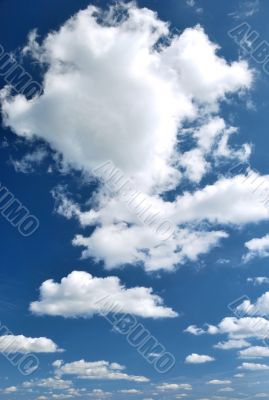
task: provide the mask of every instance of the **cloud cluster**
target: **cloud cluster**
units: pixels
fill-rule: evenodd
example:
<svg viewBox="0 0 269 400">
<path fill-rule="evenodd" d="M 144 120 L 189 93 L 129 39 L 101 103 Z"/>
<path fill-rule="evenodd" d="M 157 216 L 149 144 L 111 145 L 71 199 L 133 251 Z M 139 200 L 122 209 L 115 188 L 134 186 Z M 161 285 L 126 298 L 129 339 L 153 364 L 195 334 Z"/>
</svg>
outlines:
<svg viewBox="0 0 269 400">
<path fill-rule="evenodd" d="M 253 204 L 245 186 L 231 179 L 221 180 L 194 193 L 187 193 L 173 201 L 164 201 L 163 196 L 167 190 L 176 189 L 184 178 L 197 186 L 216 163 L 222 160 L 241 160 L 247 158 L 250 152 L 250 146 L 246 144 L 239 148 L 234 148 L 229 145 L 230 136 L 236 134 L 237 129 L 229 125 L 218 115 L 220 102 L 228 96 L 250 88 L 252 81 L 252 73 L 244 61 L 228 62 L 218 55 L 218 46 L 211 42 L 200 26 L 186 29 L 179 35 L 171 36 L 168 24 L 160 20 L 155 13 L 145 8 L 141 9 L 130 3 L 111 7 L 107 12 L 91 6 L 79 12 L 62 25 L 60 30 L 52 32 L 39 44 L 36 31 L 31 33 L 23 54 L 29 54 L 45 67 L 42 96 L 28 100 L 22 95 L 11 97 L 8 88 L 2 91 L 1 99 L 4 121 L 16 134 L 31 140 L 36 137 L 43 139 L 56 151 L 62 155 L 65 166 L 81 170 L 87 175 L 92 175 L 93 169 L 110 160 L 133 181 L 136 188 L 147 196 L 158 212 L 175 220 L 177 226 L 171 240 L 160 244 L 149 228 L 125 211 L 116 193 L 111 193 L 101 184 L 86 216 L 71 205 L 66 215 L 86 218 L 96 227 L 91 236 L 77 235 L 73 244 L 84 247 L 83 256 L 103 261 L 108 269 L 127 264 L 143 264 L 148 271 L 161 269 L 170 270 L 187 260 L 195 261 L 199 256 L 208 252 L 228 235 L 221 230 L 199 229 L 192 221 L 207 220 L 211 223 L 242 224 L 268 218 L 268 213 L 261 205 Z M 186 151 L 179 145 L 184 138 L 191 138 L 195 145 Z M 188 222 L 190 226 L 181 226 Z"/>
</svg>

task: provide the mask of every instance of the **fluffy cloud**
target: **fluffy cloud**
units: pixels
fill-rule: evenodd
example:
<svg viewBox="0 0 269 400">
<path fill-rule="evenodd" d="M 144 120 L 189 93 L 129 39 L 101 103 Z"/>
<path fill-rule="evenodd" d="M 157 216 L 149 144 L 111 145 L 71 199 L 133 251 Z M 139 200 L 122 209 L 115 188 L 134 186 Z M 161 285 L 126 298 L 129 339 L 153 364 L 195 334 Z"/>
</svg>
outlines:
<svg viewBox="0 0 269 400">
<path fill-rule="evenodd" d="M 244 262 L 248 262 L 254 258 L 257 257 L 261 258 L 268 257 L 269 255 L 269 235 L 266 235 L 260 238 L 254 238 L 246 242 L 245 245 L 246 246 L 248 250 L 247 254 L 243 257 Z"/>
<path fill-rule="evenodd" d="M 261 295 L 253 305 L 250 300 L 244 300 L 236 309 L 238 312 L 243 313 L 246 315 L 257 316 L 268 316 L 269 314 L 269 292 L 265 292 L 262 296 Z"/>
<path fill-rule="evenodd" d="M 230 380 L 211 380 L 207 382 L 207 384 L 214 385 L 228 385 L 232 383 Z"/>
<path fill-rule="evenodd" d="M 201 364 L 214 361 L 215 359 L 216 358 L 206 355 L 199 355 L 195 353 L 192 354 L 187 356 L 185 360 L 185 363 L 190 364 Z"/>
<path fill-rule="evenodd" d="M 52 353 L 62 351 L 52 340 L 45 337 L 36 338 L 26 337 L 22 335 L 14 336 L 16 335 L 2 335 L 0 338 L 0 352 L 17 353 L 30 353 L 28 352 L 37 353 Z"/>
<path fill-rule="evenodd" d="M 34 313 L 40 315 L 47 315 L 69 317 L 90 317 L 96 314 L 108 313 L 108 311 L 117 309 L 121 313 L 128 313 L 147 318 L 161 318 L 165 317 L 170 318 L 176 317 L 177 313 L 170 308 L 163 306 L 163 300 L 157 295 L 153 294 L 151 288 L 140 287 L 136 287 L 128 289 L 121 285 L 119 278 L 115 277 L 97 278 L 86 272 L 80 271 L 74 271 L 58 283 L 51 280 L 44 281 L 40 288 L 40 300 L 31 303 L 30 310 Z"/>
<path fill-rule="evenodd" d="M 240 359 L 241 358 L 258 358 L 269 357 L 269 349 L 268 347 L 258 346 L 253 346 L 239 352 Z"/>
<path fill-rule="evenodd" d="M 188 390 L 192 390 L 192 386 L 189 384 L 179 384 L 171 383 L 173 384 L 164 383 L 155 387 L 158 388 L 156 389 L 163 391 L 169 390 L 167 391 L 174 390 L 181 390 L 179 389 Z"/>
<path fill-rule="evenodd" d="M 268 370 L 269 368 L 269 366 L 264 364 L 250 363 L 242 363 L 242 365 L 237 368 L 240 369 L 255 371 L 259 371 Z"/>
<path fill-rule="evenodd" d="M 201 219 L 211 222 L 238 224 L 269 218 L 265 209 L 251 201 L 247 189 L 234 180 L 222 180 L 195 193 L 188 193 L 171 203 L 161 200 L 165 191 L 178 187 L 182 176 L 197 184 L 211 168 L 211 164 L 220 158 L 245 159 L 251 149 L 245 144 L 240 150 L 229 148 L 229 137 L 237 131 L 217 115 L 220 103 L 229 94 L 237 93 L 251 87 L 252 73 L 244 61 L 228 62 L 218 55 L 218 46 L 211 42 L 200 26 L 187 29 L 179 35 L 171 36 L 168 24 L 160 20 L 155 13 L 145 8 L 139 9 L 133 3 L 110 8 L 110 12 L 103 12 L 92 6 L 78 13 L 63 25 L 59 31 L 52 32 L 39 45 L 35 31 L 30 35 L 28 44 L 24 50 L 45 67 L 42 96 L 28 100 L 23 95 L 11 96 L 7 87 L 2 91 L 1 98 L 4 121 L 16 134 L 31 140 L 36 137 L 43 139 L 56 151 L 62 155 L 65 166 L 75 168 L 91 175 L 93 169 L 110 160 L 133 181 L 138 191 L 143 191 L 165 216 L 167 212 L 178 226 L 171 240 L 160 244 L 151 230 L 129 215 L 127 219 L 123 218 L 121 210 L 116 213 L 113 221 L 107 222 L 103 220 L 113 200 L 122 208 L 116 193 L 110 195 L 102 184 L 99 189 L 99 201 L 93 211 L 97 227 L 89 238 L 79 234 L 73 244 L 85 247 L 84 256 L 104 261 L 108 268 L 131 263 L 143 263 L 147 270 L 171 269 L 187 260 L 195 261 L 201 255 L 209 251 L 228 235 L 222 231 L 203 231 L 192 226 L 182 228 L 181 224 Z M 178 135 L 190 135 L 194 140 L 194 148 L 185 152 L 178 147 Z M 185 122 L 194 127 L 187 131 L 183 129 Z"/>
<path fill-rule="evenodd" d="M 211 325 L 207 325 L 204 329 L 198 328 L 194 325 L 189 327 L 184 331 L 186 332 L 197 335 L 197 331 L 200 334 L 209 334 L 213 335 L 218 334 L 227 334 L 229 339 L 240 339 L 251 338 L 264 339 L 268 337 L 269 327 L 269 321 L 264 318 L 260 317 L 246 317 L 242 318 L 230 317 L 226 317 L 216 326 Z"/>
<path fill-rule="evenodd" d="M 65 375 L 73 375 L 77 377 L 77 378 L 94 380 L 92 379 L 101 380 L 125 380 L 137 382 L 149 382 L 148 378 L 141 376 L 129 375 L 123 371 L 125 370 L 125 367 L 117 363 L 110 363 L 106 361 L 100 361 L 90 362 L 83 360 L 67 363 L 58 360 L 52 364 L 55 366 L 55 371 L 58 376 Z"/>
</svg>

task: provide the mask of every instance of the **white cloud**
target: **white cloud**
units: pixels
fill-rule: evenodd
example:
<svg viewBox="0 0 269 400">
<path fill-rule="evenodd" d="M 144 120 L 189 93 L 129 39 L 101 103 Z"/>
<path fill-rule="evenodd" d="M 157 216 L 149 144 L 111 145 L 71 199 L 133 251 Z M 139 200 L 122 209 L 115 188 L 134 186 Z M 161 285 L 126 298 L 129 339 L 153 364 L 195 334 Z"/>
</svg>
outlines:
<svg viewBox="0 0 269 400">
<path fill-rule="evenodd" d="M 240 359 L 241 358 L 258 358 L 269 357 L 269 349 L 268 347 L 258 346 L 253 346 L 239 352 Z"/>
<path fill-rule="evenodd" d="M 68 380 L 64 380 L 57 377 L 52 377 L 48 378 L 40 379 L 35 380 L 25 381 L 22 386 L 25 388 L 29 388 L 38 387 L 42 388 L 63 390 L 71 388 L 73 384 L 72 381 Z"/>
<path fill-rule="evenodd" d="M 157 295 L 153 294 L 151 288 L 140 287 L 136 287 L 128 289 L 121 284 L 119 278 L 114 276 L 103 278 L 94 277 L 89 273 L 81 271 L 74 271 L 62 279 L 60 283 L 55 282 L 51 279 L 43 282 L 40 288 L 40 300 L 31 303 L 30 310 L 34 313 L 40 315 L 47 315 L 69 317 L 91 317 L 95 314 L 107 313 L 108 311 L 117 309 L 119 313 L 129 313 L 146 318 L 172 318 L 178 315 L 170 308 L 163 306 L 163 300 Z"/>
<path fill-rule="evenodd" d="M 250 278 L 251 277 L 247 278 L 247 282 L 250 282 L 254 284 L 255 286 L 265 284 L 269 284 L 269 278 L 267 277 L 258 277 Z"/>
<path fill-rule="evenodd" d="M 19 160 L 15 160 L 11 159 L 11 162 L 16 172 L 27 173 L 33 172 L 35 170 L 35 166 L 39 164 L 45 159 L 47 155 L 47 151 L 43 148 L 39 148 L 30 153 L 26 154 L 23 158 Z"/>
<path fill-rule="evenodd" d="M 229 387 L 224 387 L 226 388 L 222 388 L 217 391 L 221 392 L 232 392 L 235 390 L 233 388 Z"/>
<path fill-rule="evenodd" d="M 250 300 L 245 300 L 235 309 L 239 312 L 243 312 L 245 315 L 256 316 L 268 316 L 269 314 L 269 292 L 265 292 L 264 294 L 257 299 L 255 303 L 252 304 Z"/>
<path fill-rule="evenodd" d="M 54 363 L 55 369 L 56 374 L 60 376 L 63 375 L 73 375 L 77 377 L 77 378 L 93 380 L 125 380 L 137 382 L 147 382 L 150 380 L 143 376 L 128 375 L 127 373 L 123 372 L 125 369 L 125 367 L 119 364 L 115 363 L 110 363 L 106 361 L 99 361 L 91 362 L 83 360 L 73 362 L 69 363 L 58 362 Z"/>
<path fill-rule="evenodd" d="M 237 10 L 229 14 L 235 19 L 243 19 L 251 17 L 258 12 L 259 12 L 260 6 L 260 0 L 244 0 L 239 3 L 239 6 Z"/>
<path fill-rule="evenodd" d="M 203 329 L 197 328 L 195 325 L 188 328 L 184 331 L 193 334 L 198 330 L 202 334 L 209 334 L 213 335 L 218 334 L 227 334 L 229 339 L 240 339 L 251 338 L 264 339 L 268 337 L 269 327 L 269 321 L 264 318 L 260 317 L 246 317 L 242 318 L 230 317 L 226 317 L 216 326 L 208 325 Z"/>
<path fill-rule="evenodd" d="M 192 390 L 192 386 L 191 385 L 187 383 L 181 384 L 171 383 L 173 384 L 164 383 L 163 384 L 156 386 L 156 389 L 163 391 L 169 390 L 167 391 L 174 390 L 182 390 L 180 389 L 187 390 Z"/>
<path fill-rule="evenodd" d="M 123 389 L 118 391 L 119 393 L 128 394 L 142 394 L 142 391 L 141 390 L 133 389 Z"/>
<path fill-rule="evenodd" d="M 247 247 L 248 251 L 246 255 L 243 258 L 243 262 L 248 262 L 252 260 L 252 259 L 256 257 L 260 258 L 264 258 L 269 256 L 269 235 L 266 235 L 260 238 L 254 238 L 250 240 L 245 243 L 245 247 Z"/>
<path fill-rule="evenodd" d="M 0 338 L 0 352 L 19 353 L 30 353 L 28 352 L 37 353 L 52 353 L 62 351 L 52 340 L 45 337 L 34 338 L 30 337 L 26 337 L 22 335 L 2 335 Z"/>
<path fill-rule="evenodd" d="M 268 370 L 269 368 L 269 366 L 264 364 L 248 363 L 242 363 L 242 365 L 238 367 L 238 369 L 242 369 L 246 370 L 257 371 Z"/>
<path fill-rule="evenodd" d="M 12 386 L 5 388 L 4 391 L 5 394 L 11 394 L 17 392 L 18 389 L 14 386 Z"/>
<path fill-rule="evenodd" d="M 216 358 L 206 355 L 199 355 L 195 353 L 192 354 L 187 356 L 185 360 L 185 363 L 192 364 L 200 364 L 214 361 L 215 359 Z"/>
<path fill-rule="evenodd" d="M 92 169 L 109 160 L 131 178 L 137 190 L 145 192 L 164 215 L 169 214 L 179 226 L 172 240 L 160 245 L 149 228 L 141 224 L 132 216 L 122 218 L 123 211 L 118 211 L 109 223 L 102 220 L 108 211 L 113 200 L 122 208 L 115 194 L 108 194 L 103 185 L 99 190 L 99 203 L 92 209 L 97 227 L 89 238 L 82 235 L 76 237 L 74 244 L 85 247 L 84 256 L 104 261 L 108 268 L 131 263 L 144 263 L 146 270 L 171 269 L 187 260 L 195 261 L 200 255 L 208 252 L 228 235 L 222 231 L 202 231 L 192 226 L 182 228 L 181 224 L 199 219 L 230 224 L 239 224 L 268 218 L 268 213 L 249 198 L 247 189 L 237 188 L 236 180 L 223 180 L 194 194 L 186 194 L 173 203 L 165 202 L 160 198 L 166 190 L 178 187 L 183 176 L 198 183 L 211 167 L 209 153 L 216 149 L 211 157 L 242 158 L 249 154 L 249 146 L 243 146 L 241 150 L 231 149 L 228 144 L 228 139 L 236 130 L 225 123 L 218 115 L 220 102 L 229 94 L 237 93 L 251 87 L 252 73 L 244 61 L 228 62 L 217 54 L 218 46 L 211 42 L 200 26 L 186 29 L 182 33 L 171 38 L 168 25 L 160 20 L 156 14 L 145 8 L 140 9 L 131 4 L 112 8 L 108 14 L 91 6 L 80 12 L 63 25 L 59 31 L 51 32 L 41 44 L 37 44 L 35 32 L 31 34 L 29 43 L 24 52 L 31 53 L 46 70 L 44 77 L 44 92 L 40 97 L 28 100 L 21 95 L 12 97 L 6 87 L 1 97 L 5 124 L 17 134 L 31 140 L 35 137 L 43 139 L 55 150 L 63 155 L 65 165 L 92 175 Z M 178 140 L 185 120 L 192 125 L 191 134 L 195 140 L 195 147 L 187 155 L 178 151 Z M 164 37 L 168 45 L 155 46 Z M 196 165 L 191 165 L 189 160 L 193 160 Z M 119 20 L 119 14 L 125 16 Z"/>
<path fill-rule="evenodd" d="M 243 339 L 231 339 L 225 342 L 220 342 L 215 345 L 214 344 L 214 348 L 225 350 L 236 349 L 238 349 L 250 346 L 250 343 Z"/>
<path fill-rule="evenodd" d="M 230 380 L 220 380 L 214 379 L 216 380 L 211 380 L 205 383 L 212 385 L 228 385 L 232 383 Z"/>
<path fill-rule="evenodd" d="M 87 395 L 89 395 L 89 396 L 97 398 L 106 398 L 111 396 L 113 394 L 110 392 L 106 392 L 101 389 L 95 389 Z"/>
</svg>

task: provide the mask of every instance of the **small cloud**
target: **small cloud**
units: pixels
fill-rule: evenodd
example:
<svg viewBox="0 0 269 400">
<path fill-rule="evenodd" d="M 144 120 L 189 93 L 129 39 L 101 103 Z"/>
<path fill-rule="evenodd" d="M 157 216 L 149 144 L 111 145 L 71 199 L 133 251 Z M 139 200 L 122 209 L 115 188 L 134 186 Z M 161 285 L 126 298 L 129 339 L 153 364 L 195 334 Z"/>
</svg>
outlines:
<svg viewBox="0 0 269 400">
<path fill-rule="evenodd" d="M 199 355 L 195 353 L 192 354 L 187 356 L 185 360 L 185 363 L 190 364 L 200 364 L 214 361 L 215 359 L 216 358 L 206 355 Z"/>
</svg>

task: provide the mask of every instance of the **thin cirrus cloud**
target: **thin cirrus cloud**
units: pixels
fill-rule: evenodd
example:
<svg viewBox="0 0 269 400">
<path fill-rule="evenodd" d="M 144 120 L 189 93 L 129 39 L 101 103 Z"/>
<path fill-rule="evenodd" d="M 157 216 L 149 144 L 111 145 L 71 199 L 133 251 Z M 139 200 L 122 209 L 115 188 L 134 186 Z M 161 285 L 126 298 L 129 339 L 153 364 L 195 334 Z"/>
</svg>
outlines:
<svg viewBox="0 0 269 400">
<path fill-rule="evenodd" d="M 39 44 L 37 40 L 37 32 L 32 32 L 23 53 L 29 54 L 42 65 L 47 66 L 43 78 L 43 92 L 40 96 L 30 100 L 20 95 L 12 97 L 6 87 L 1 97 L 4 123 L 18 135 L 30 140 L 36 137 L 41 138 L 63 157 L 64 166 L 81 170 L 92 176 L 92 170 L 109 159 L 133 181 L 138 191 L 142 191 L 157 208 L 158 212 L 176 222 L 173 238 L 160 245 L 152 230 L 135 219 L 133 215 L 123 217 L 117 193 L 107 195 L 107 191 L 102 182 L 91 206 L 95 228 L 90 236 L 80 234 L 75 237 L 73 244 L 84 248 L 83 257 L 90 257 L 97 261 L 103 261 L 107 269 L 129 264 L 142 264 L 147 271 L 163 270 L 173 270 L 177 265 L 196 260 L 202 255 L 207 253 L 229 235 L 225 231 L 212 229 L 216 223 L 241 224 L 267 219 L 269 213 L 258 203 L 254 205 L 246 186 L 231 179 L 220 179 L 207 188 L 199 187 L 198 192 L 184 195 L 169 202 L 163 200 L 162 195 L 168 190 L 178 188 L 183 177 L 198 186 L 220 159 L 237 161 L 248 158 L 252 147 L 246 143 L 240 149 L 231 147 L 228 140 L 237 133 L 237 129 L 229 125 L 219 114 L 220 104 L 228 95 L 240 93 L 250 88 L 253 80 L 253 74 L 245 61 L 228 62 L 217 54 L 218 46 L 211 41 L 200 26 L 186 29 L 179 35 L 169 33 L 169 25 L 158 18 L 157 14 L 145 8 L 141 9 L 132 4 L 121 4 L 107 12 L 91 6 L 81 11 L 62 25 L 60 30 L 52 32 Z M 187 135 L 194 137 L 194 148 L 184 152 L 177 146 L 179 138 Z M 194 225 L 201 220 L 209 220 L 208 228 L 203 231 Z M 114 207 L 114 219 L 105 219 L 114 203 L 119 205 Z M 183 129 L 185 121 L 189 123 L 190 129 Z M 163 46 L 156 46 L 162 40 Z"/>
<path fill-rule="evenodd" d="M 51 279 L 43 282 L 40 288 L 40 300 L 30 303 L 30 310 L 37 315 L 45 315 L 69 317 L 91 317 L 94 315 L 99 315 L 117 310 L 118 313 L 128 313 L 145 318 L 175 318 L 178 314 L 170 308 L 164 306 L 162 298 L 157 295 L 152 293 L 152 289 L 143 287 L 125 288 L 120 282 L 119 278 L 114 276 L 103 278 L 94 277 L 89 273 L 82 271 L 74 271 L 62 279 L 60 283 L 55 282 Z"/>
</svg>

